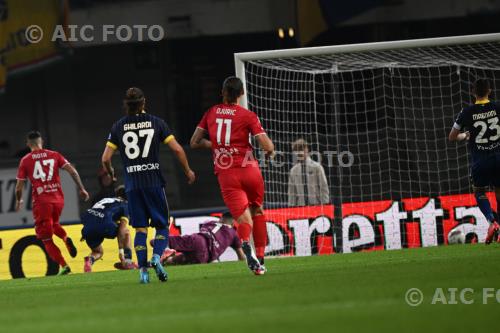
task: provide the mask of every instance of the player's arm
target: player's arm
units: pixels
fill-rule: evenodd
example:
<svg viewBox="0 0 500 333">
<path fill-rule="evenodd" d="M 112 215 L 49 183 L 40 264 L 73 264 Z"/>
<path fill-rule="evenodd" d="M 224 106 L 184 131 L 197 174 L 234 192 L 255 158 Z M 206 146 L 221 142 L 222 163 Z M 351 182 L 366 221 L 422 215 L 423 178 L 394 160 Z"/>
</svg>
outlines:
<svg viewBox="0 0 500 333">
<path fill-rule="evenodd" d="M 241 247 L 236 249 L 235 249 L 237 254 L 238 260 L 242 261 L 247 259 L 246 258 L 246 257 Z"/>
<path fill-rule="evenodd" d="M 275 153 L 274 151 L 275 149 L 274 145 L 272 141 L 268 136 L 266 133 L 262 133 L 255 136 L 255 138 L 261 149 L 265 151 L 267 157 L 273 157 Z"/>
<path fill-rule="evenodd" d="M 89 199 L 89 195 L 84 186 L 82 182 L 79 174 L 75 168 L 69 163 L 67 163 L 61 168 L 64 170 L 69 173 L 73 180 L 77 186 L 81 197 L 84 201 L 88 201 Z"/>
<path fill-rule="evenodd" d="M 113 182 L 116 182 L 115 172 L 113 167 L 112 164 L 112 157 L 116 150 L 116 148 L 111 145 L 109 141 L 106 145 L 105 149 L 102 156 L 101 161 L 104 168 L 110 177 L 112 178 Z"/>
<path fill-rule="evenodd" d="M 240 238 L 236 235 L 235 235 L 230 246 L 236 253 L 239 261 L 240 260 L 246 260 L 246 256 L 243 251 L 242 248 L 242 244 Z"/>
<path fill-rule="evenodd" d="M 190 147 L 194 149 L 204 148 L 207 149 L 211 149 L 212 147 L 212 142 L 205 138 L 206 133 L 207 133 L 205 129 L 198 127 L 197 127 L 194 132 L 191 138 L 190 143 Z"/>
<path fill-rule="evenodd" d="M 119 223 L 117 239 L 118 243 L 119 251 L 119 258 L 121 262 L 125 262 L 125 254 L 124 249 L 127 248 L 131 249 L 131 245 L 130 232 L 127 225 L 128 225 L 128 218 L 124 216 L 121 216 L 118 222 Z"/>
<path fill-rule="evenodd" d="M 463 128 L 466 127 L 468 117 L 468 113 L 466 110 L 462 109 L 457 118 L 450 132 L 448 137 L 449 141 L 459 141 L 468 140 L 470 136 L 470 134 L 467 130 L 466 132 L 462 132 Z"/>
<path fill-rule="evenodd" d="M 462 132 L 454 126 L 451 130 L 448 137 L 449 141 L 459 141 L 468 140 L 470 136 L 470 134 L 467 130 L 467 132 Z"/>
<path fill-rule="evenodd" d="M 255 138 L 261 149 L 264 150 L 267 157 L 273 158 L 275 154 L 275 148 L 273 143 L 263 128 L 256 114 L 249 111 L 247 121 L 248 121 L 248 125 L 250 132 Z"/>
<path fill-rule="evenodd" d="M 181 145 L 178 143 L 176 139 L 172 136 L 166 143 L 170 149 L 176 156 L 179 161 L 188 180 L 188 184 L 192 184 L 195 180 L 196 178 L 195 174 L 191 169 L 185 152 Z"/>
<path fill-rule="evenodd" d="M 19 211 L 23 202 L 22 198 L 24 186 L 26 181 L 22 179 L 17 179 L 17 181 L 15 191 L 16 203 L 16 207 L 15 208 L 17 213 Z"/>
</svg>

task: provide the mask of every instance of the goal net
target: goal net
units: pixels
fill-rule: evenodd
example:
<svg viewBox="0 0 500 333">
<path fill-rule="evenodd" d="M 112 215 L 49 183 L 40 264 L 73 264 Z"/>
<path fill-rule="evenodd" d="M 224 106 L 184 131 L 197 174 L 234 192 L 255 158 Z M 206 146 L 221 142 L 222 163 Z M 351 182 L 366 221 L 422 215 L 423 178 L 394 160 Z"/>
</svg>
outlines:
<svg viewBox="0 0 500 333">
<path fill-rule="evenodd" d="M 447 137 L 457 115 L 464 106 L 474 102 L 470 87 L 477 78 L 489 78 L 493 88 L 492 98 L 496 97 L 500 88 L 500 34 L 458 37 L 247 53 L 235 55 L 237 75 L 244 80 L 247 95 L 243 104 L 258 115 L 279 153 L 272 163 L 261 163 L 266 185 L 266 196 L 269 242 L 266 253 L 300 255 L 440 245 L 448 243 L 448 236 L 452 231 L 461 230 L 469 241 L 484 241 L 488 223 L 475 205 L 469 177 L 469 164 L 466 143 L 450 143 Z M 303 160 L 300 153 L 306 141 L 309 152 L 309 159 Z M 326 178 L 327 189 L 322 188 L 321 168 Z"/>
</svg>

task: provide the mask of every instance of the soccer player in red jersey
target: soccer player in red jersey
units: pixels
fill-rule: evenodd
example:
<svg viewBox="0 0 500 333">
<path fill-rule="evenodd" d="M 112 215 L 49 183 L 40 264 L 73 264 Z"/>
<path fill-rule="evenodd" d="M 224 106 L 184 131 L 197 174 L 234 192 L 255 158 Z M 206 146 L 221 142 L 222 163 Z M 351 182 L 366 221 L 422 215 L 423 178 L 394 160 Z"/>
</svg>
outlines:
<svg viewBox="0 0 500 333">
<path fill-rule="evenodd" d="M 60 180 L 59 172 L 59 168 L 66 170 L 72 177 L 79 189 L 80 196 L 86 201 L 89 199 L 89 195 L 85 189 L 76 170 L 62 155 L 57 152 L 49 150 L 43 148 L 43 141 L 39 132 L 33 131 L 28 134 L 27 139 L 27 145 L 32 151 L 22 158 L 20 164 L 17 175 L 16 193 L 16 211 L 19 211 L 23 202 L 22 197 L 25 184 L 28 178 L 32 185 L 32 199 L 33 215 L 35 222 L 35 231 L 38 239 L 42 241 L 47 252 L 52 260 L 59 264 L 61 268 L 58 275 L 62 275 L 69 274 L 71 271 L 60 251 L 57 245 L 54 243 L 52 238 L 54 234 L 63 240 L 72 258 L 77 256 L 77 249 L 60 224 L 59 219 L 64 206 L 64 197 Z"/>
<path fill-rule="evenodd" d="M 253 155 L 253 149 L 249 139 L 250 134 L 254 136 L 261 148 L 271 157 L 274 153 L 274 145 L 262 127 L 256 114 L 238 105 L 239 100 L 244 93 L 243 83 L 238 77 L 229 77 L 224 81 L 222 93 L 224 103 L 213 106 L 204 114 L 191 139 L 191 148 L 207 148 L 212 150 L 214 159 L 215 169 L 224 202 L 239 224 L 238 229 L 238 234 L 242 242 L 242 248 L 246 256 L 248 266 L 255 274 L 260 275 L 265 273 L 265 268 L 263 264 L 265 247 L 267 242 L 266 220 L 262 206 L 264 197 L 264 184 L 262 175 L 257 161 Z M 249 240 L 252 233 L 255 246 L 257 259 Z M 208 132 L 209 140 L 204 138 Z"/>
</svg>

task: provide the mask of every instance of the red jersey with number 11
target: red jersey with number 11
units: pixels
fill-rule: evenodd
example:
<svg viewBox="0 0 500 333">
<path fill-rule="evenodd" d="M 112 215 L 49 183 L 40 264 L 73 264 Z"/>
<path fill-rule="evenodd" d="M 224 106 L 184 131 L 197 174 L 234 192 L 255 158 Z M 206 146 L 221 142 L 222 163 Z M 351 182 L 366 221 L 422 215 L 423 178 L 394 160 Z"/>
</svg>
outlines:
<svg viewBox="0 0 500 333">
<path fill-rule="evenodd" d="M 212 149 L 216 173 L 226 169 L 237 167 L 245 167 L 247 162 L 255 160 L 252 153 L 253 148 L 249 140 L 249 135 L 257 136 L 255 135 L 266 134 L 257 116 L 255 113 L 235 104 L 220 104 L 214 106 L 207 111 L 198 125 L 198 127 L 207 131 L 212 143 Z"/>
<path fill-rule="evenodd" d="M 17 175 L 17 179 L 21 180 L 25 180 L 29 179 L 32 185 L 32 192 L 33 204 L 48 203 L 64 203 L 64 198 L 59 173 L 59 169 L 70 163 L 59 153 L 45 149 L 41 149 L 29 153 L 21 159 Z"/>
</svg>

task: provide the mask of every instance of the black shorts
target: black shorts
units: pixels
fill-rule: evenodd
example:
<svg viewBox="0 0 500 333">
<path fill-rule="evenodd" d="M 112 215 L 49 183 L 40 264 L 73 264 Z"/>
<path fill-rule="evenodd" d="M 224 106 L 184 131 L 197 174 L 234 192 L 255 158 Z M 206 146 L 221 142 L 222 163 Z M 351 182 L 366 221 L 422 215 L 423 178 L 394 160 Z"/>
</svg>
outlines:
<svg viewBox="0 0 500 333">
<path fill-rule="evenodd" d="M 496 153 L 474 158 L 472 163 L 471 170 L 471 176 L 472 182 L 475 187 L 485 187 L 489 186 L 500 187 L 500 153 Z"/>
<path fill-rule="evenodd" d="M 89 217 L 81 222 L 84 224 L 82 231 L 82 237 L 90 248 L 93 249 L 101 245 L 105 238 L 112 239 L 116 238 L 118 233 L 118 224 L 111 222 L 105 222 L 101 220 Z"/>
</svg>

